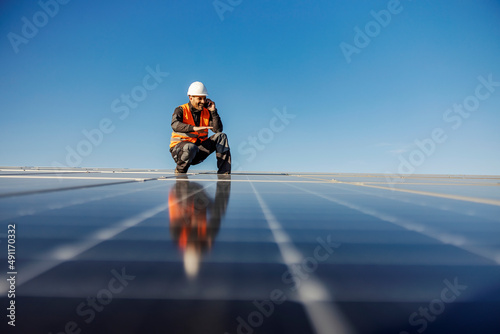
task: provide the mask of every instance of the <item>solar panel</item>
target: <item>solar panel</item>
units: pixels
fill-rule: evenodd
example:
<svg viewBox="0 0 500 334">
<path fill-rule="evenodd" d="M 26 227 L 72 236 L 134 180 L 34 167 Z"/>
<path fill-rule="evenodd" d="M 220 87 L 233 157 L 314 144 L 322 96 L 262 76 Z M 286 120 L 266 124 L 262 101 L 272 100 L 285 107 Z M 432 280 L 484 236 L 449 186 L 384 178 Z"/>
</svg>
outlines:
<svg viewBox="0 0 500 334">
<path fill-rule="evenodd" d="M 353 333 L 498 333 L 500 308 L 500 176 L 490 176 L 343 174 L 237 173 L 229 176 L 200 171 L 178 176 L 167 170 L 87 169 L 0 168 L 0 212 L 3 273 L 7 278 L 0 281 L 0 297 L 5 315 L 1 324 L 2 333 Z"/>
</svg>

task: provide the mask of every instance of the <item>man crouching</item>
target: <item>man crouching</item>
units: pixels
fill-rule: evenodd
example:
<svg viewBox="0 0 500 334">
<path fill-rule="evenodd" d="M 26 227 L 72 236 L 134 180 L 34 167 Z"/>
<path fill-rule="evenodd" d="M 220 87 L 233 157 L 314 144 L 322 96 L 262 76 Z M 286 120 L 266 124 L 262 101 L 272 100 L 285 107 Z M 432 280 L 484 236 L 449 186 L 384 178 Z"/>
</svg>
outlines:
<svg viewBox="0 0 500 334">
<path fill-rule="evenodd" d="M 176 108 L 173 115 L 171 125 L 173 130 L 170 145 L 170 151 L 177 166 L 175 170 L 176 173 L 186 173 L 191 165 L 199 164 L 215 151 L 217 160 L 218 174 L 231 174 L 231 158 L 227 135 L 222 132 L 223 126 L 217 111 L 214 101 L 207 98 L 207 90 L 203 83 L 199 82 L 193 82 L 188 89 L 189 102 Z M 216 133 L 208 138 L 208 131 L 209 129 Z"/>
</svg>

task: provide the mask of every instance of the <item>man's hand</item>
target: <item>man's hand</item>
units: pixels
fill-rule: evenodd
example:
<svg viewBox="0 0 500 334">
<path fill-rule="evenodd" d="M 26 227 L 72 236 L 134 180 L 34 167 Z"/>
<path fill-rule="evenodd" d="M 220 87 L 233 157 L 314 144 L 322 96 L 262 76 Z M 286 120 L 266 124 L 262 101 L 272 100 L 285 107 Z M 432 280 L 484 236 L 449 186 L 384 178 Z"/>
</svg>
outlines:
<svg viewBox="0 0 500 334">
<path fill-rule="evenodd" d="M 216 109 L 215 102 L 209 99 L 207 99 L 207 103 L 208 105 L 207 109 L 210 111 L 215 111 Z"/>
<path fill-rule="evenodd" d="M 213 129 L 213 127 L 209 126 L 194 126 L 193 129 L 194 131 L 198 131 L 208 129 Z"/>
</svg>

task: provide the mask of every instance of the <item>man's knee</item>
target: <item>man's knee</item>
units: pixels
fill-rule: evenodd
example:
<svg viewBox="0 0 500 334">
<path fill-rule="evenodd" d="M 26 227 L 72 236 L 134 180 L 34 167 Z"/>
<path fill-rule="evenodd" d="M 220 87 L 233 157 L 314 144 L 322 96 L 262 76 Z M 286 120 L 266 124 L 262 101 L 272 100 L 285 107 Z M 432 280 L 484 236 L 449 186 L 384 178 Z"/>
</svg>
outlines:
<svg viewBox="0 0 500 334">
<path fill-rule="evenodd" d="M 225 133 L 221 132 L 217 133 L 215 133 L 212 137 L 213 140 L 216 141 L 227 141 L 227 135 Z"/>
<path fill-rule="evenodd" d="M 191 143 L 187 143 L 189 144 L 185 144 L 182 148 L 182 151 L 180 155 L 180 159 L 181 161 L 190 163 L 194 158 L 198 152 L 199 151 L 198 147 L 195 144 Z"/>
<path fill-rule="evenodd" d="M 216 147 L 216 151 L 219 153 L 221 153 L 225 152 L 229 150 L 229 146 L 228 139 L 226 134 L 222 132 L 221 132 L 214 134 L 212 138 L 211 138 L 213 142 L 215 142 Z"/>
</svg>

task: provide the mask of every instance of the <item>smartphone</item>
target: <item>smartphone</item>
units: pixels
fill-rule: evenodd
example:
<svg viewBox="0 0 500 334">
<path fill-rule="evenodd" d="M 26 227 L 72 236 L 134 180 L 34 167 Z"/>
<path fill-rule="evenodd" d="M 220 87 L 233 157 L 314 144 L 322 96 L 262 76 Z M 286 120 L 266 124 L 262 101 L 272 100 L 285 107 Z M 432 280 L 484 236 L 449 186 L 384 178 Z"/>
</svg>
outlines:
<svg viewBox="0 0 500 334">
<path fill-rule="evenodd" d="M 209 108 L 212 102 L 208 100 L 207 100 L 204 105 L 205 108 Z"/>
</svg>

